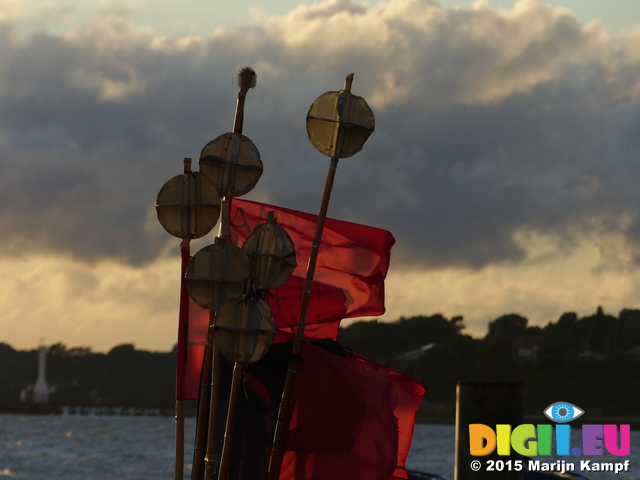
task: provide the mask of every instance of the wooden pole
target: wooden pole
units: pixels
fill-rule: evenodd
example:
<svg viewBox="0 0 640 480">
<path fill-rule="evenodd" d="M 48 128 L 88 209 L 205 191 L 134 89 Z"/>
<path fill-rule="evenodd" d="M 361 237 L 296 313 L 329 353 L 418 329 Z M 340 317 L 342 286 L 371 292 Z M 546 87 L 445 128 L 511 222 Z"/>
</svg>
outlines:
<svg viewBox="0 0 640 480">
<path fill-rule="evenodd" d="M 207 448 L 208 432 L 211 422 L 215 422 L 215 415 L 212 419 L 209 413 L 211 410 L 210 404 L 212 401 L 217 403 L 217 399 L 213 393 L 215 389 L 214 385 L 219 376 L 214 374 L 214 363 L 220 364 L 220 362 L 215 362 L 216 357 L 213 342 L 212 331 L 215 320 L 215 310 L 210 310 L 208 333 L 203 356 L 198 407 L 194 453 L 194 457 L 191 478 L 193 480 L 201 480 L 203 472 L 203 466 L 205 459 L 205 449 Z M 185 170 L 186 168 L 186 158 L 185 160 Z"/>
<path fill-rule="evenodd" d="M 233 444 L 233 436 L 235 425 L 237 407 L 239 402 L 240 388 L 242 384 L 244 371 L 244 364 L 240 362 L 235 362 L 234 367 L 229 402 L 226 427 L 225 426 L 224 440 L 219 473 L 218 480 L 227 480 L 230 468 L 231 460 L 231 452 Z"/>
<path fill-rule="evenodd" d="M 184 424 L 185 420 L 184 413 L 184 400 L 176 400 L 175 407 L 175 465 L 174 480 L 183 480 L 184 464 Z"/>
<path fill-rule="evenodd" d="M 297 326 L 292 349 L 293 357 L 300 355 L 306 324 L 306 319 L 318 255 L 326 218 L 339 158 L 334 154 L 331 160 L 324 191 L 316 229 L 309 258 L 306 278 L 303 290 Z M 277 417 L 269 468 L 269 480 L 278 480 L 282 465 L 285 429 L 288 424 L 288 413 L 289 403 L 297 370 L 298 363 L 294 361 L 289 364 Z M 348 92 L 351 90 L 354 74 L 346 76 L 344 90 Z"/>
<path fill-rule="evenodd" d="M 211 372 L 212 370 L 209 406 L 209 417 L 206 447 L 206 454 L 204 458 L 205 468 L 205 480 L 212 479 L 219 470 L 218 467 L 220 463 L 220 456 L 217 452 L 217 430 L 219 403 L 221 388 L 221 368 L 222 356 L 219 350 L 214 347 L 213 351 Z"/>
<path fill-rule="evenodd" d="M 320 245 L 332 189 L 339 159 L 332 156 L 328 173 L 319 216 L 308 264 L 307 274 L 303 291 L 298 321 L 292 349 L 293 356 L 300 355 L 306 324 L 306 318 Z M 269 466 L 269 480 L 278 480 L 283 459 L 282 452 L 285 428 L 288 424 L 288 407 L 297 369 L 298 363 L 292 361 L 289 365 L 278 413 L 272 448 L 272 453 Z"/>
<path fill-rule="evenodd" d="M 222 356 L 215 346 L 213 335 L 213 330 L 215 323 L 215 314 L 212 309 L 209 327 L 209 336 L 203 362 L 203 366 L 196 438 L 196 446 L 192 476 L 192 480 L 201 480 L 203 464 L 204 464 L 204 480 L 210 480 L 215 474 L 221 459 L 217 452 L 217 439 L 216 439 L 221 388 L 221 368 Z M 240 89 L 236 106 L 233 128 L 233 134 L 242 134 L 245 101 L 248 90 L 255 87 L 257 78 L 255 71 L 249 67 L 245 67 L 238 73 L 238 85 Z M 221 199 L 221 211 L 219 231 L 215 243 L 227 243 L 229 236 L 228 232 L 230 203 L 231 197 L 224 195 Z M 200 421 L 207 413 L 208 405 L 208 422 Z M 234 379 L 236 374 L 236 370 L 234 366 Z"/>
<path fill-rule="evenodd" d="M 496 461 L 502 459 L 523 460 L 516 454 L 501 458 L 496 451 L 484 457 L 471 457 L 470 452 L 469 424 L 485 424 L 494 428 L 496 424 L 510 425 L 512 429 L 523 422 L 524 412 L 524 400 L 523 394 L 524 384 L 520 382 L 498 381 L 491 382 L 485 381 L 461 381 L 457 383 L 454 480 L 491 480 L 498 477 L 505 480 L 522 480 L 524 472 L 515 470 L 495 472 L 486 470 L 487 460 Z M 482 466 L 479 470 L 472 468 L 472 462 L 478 462 Z"/>
<path fill-rule="evenodd" d="M 203 464 L 205 453 L 205 441 L 207 437 L 207 430 L 208 424 L 205 419 L 209 409 L 209 405 L 212 379 L 212 369 L 213 347 L 210 338 L 208 334 L 208 340 L 204 351 L 198 407 L 194 453 L 194 460 L 192 470 L 192 480 L 202 480 Z M 215 312 L 211 310 L 209 333 L 211 332 L 211 326 L 215 317 Z"/>
<path fill-rule="evenodd" d="M 184 324 L 188 323 L 188 304 L 189 298 L 184 280 L 190 256 L 191 226 L 192 209 L 190 209 L 192 192 L 189 191 L 189 176 L 192 172 L 191 163 L 191 158 L 184 158 L 183 163 L 183 173 L 184 177 L 183 192 L 183 207 L 189 211 L 182 211 L 183 230 L 188 234 L 182 240 L 180 247 L 181 249 L 181 291 L 179 313 L 179 329 L 182 329 Z M 184 413 L 184 400 L 176 398 L 174 414 L 175 428 L 175 457 L 174 480 L 183 480 L 184 470 L 184 424 L 185 420 Z M 186 349 L 187 340 L 185 337 L 182 348 Z M 183 359 L 177 358 L 176 361 L 179 362 Z M 186 336 L 187 332 L 182 332 Z"/>
<path fill-rule="evenodd" d="M 175 459 L 174 480 L 183 480 L 184 470 L 184 404 L 184 400 L 176 398 L 174 420 L 175 418 Z M 179 339 L 181 334 L 186 337 L 188 334 L 188 330 L 184 328 L 184 324 L 188 323 L 188 303 L 189 299 L 184 279 L 190 256 L 190 238 L 187 237 L 182 240 L 181 246 L 182 268 L 181 288 L 179 330 L 180 328 Z M 184 338 L 184 344 L 177 350 L 186 356 L 186 351 L 188 339 Z M 177 363 L 185 360 L 177 357 L 176 361 Z M 176 388 L 176 394 L 178 393 Z"/>
<path fill-rule="evenodd" d="M 235 361 L 234 365 L 226 423 L 224 436 L 224 440 L 220 463 L 220 468 L 217 480 L 227 480 L 231 464 L 231 459 L 237 407 L 239 402 L 240 388 L 244 378 L 245 364 L 250 359 L 244 357 L 248 354 L 247 347 L 247 333 L 243 330 L 247 328 L 249 320 L 249 307 L 246 302 L 242 310 L 242 317 L 240 322 L 238 335 L 240 335 L 238 357 L 245 361 Z M 250 257 L 250 263 L 248 276 L 245 285 L 244 294 L 246 300 L 249 293 L 253 288 L 257 256 L 253 252 Z M 273 211 L 268 214 L 268 220 L 273 220 Z"/>
<path fill-rule="evenodd" d="M 199 470 L 204 462 L 204 480 L 211 480 L 219 470 L 220 456 L 217 451 L 217 439 L 218 417 L 221 389 L 221 374 L 222 356 L 219 350 L 215 348 L 214 333 L 213 329 L 215 322 L 212 310 L 212 317 L 209 326 L 209 339 L 208 344 L 212 350 L 209 359 L 204 361 L 208 368 L 206 373 L 210 381 L 206 397 L 209 408 L 208 413 L 208 423 L 207 430 L 202 432 L 202 456 L 198 458 Z M 229 205 L 229 199 L 221 196 L 221 214 L 218 234 L 215 240 L 216 244 L 228 243 Z"/>
<path fill-rule="evenodd" d="M 315 233 L 309 258 L 306 278 L 303 290 L 297 326 L 292 349 L 292 355 L 296 356 L 300 354 L 306 325 L 306 319 L 318 255 L 326 218 L 339 158 L 334 155 L 331 159 Z M 279 479 L 282 463 L 285 428 L 288 424 L 288 409 L 298 364 L 292 361 L 289 365 L 278 412 L 269 467 L 269 480 L 275 480 Z M 353 74 L 346 76 L 344 90 L 348 92 L 352 89 Z"/>
<path fill-rule="evenodd" d="M 216 312 L 211 308 L 205 356 L 203 360 L 203 367 L 198 417 L 198 425 L 196 446 L 198 453 L 194 458 L 194 473 L 197 469 L 198 476 L 192 480 L 200 480 L 204 465 L 204 480 L 210 480 L 218 469 L 216 467 L 219 463 L 219 456 L 217 452 L 217 429 L 220 395 L 221 391 L 222 357 L 220 352 L 215 346 L 214 329 Z M 220 233 L 215 240 L 216 245 L 226 243 L 228 235 L 223 237 L 222 232 L 228 232 L 228 216 L 221 219 Z M 229 202 L 223 200 L 223 204 Z"/>
</svg>

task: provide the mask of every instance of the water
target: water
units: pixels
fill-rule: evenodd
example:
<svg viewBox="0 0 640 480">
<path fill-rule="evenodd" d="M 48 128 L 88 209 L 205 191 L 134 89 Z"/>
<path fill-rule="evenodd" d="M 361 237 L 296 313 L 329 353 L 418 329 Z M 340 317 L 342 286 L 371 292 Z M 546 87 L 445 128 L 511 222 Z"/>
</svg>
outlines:
<svg viewBox="0 0 640 480">
<path fill-rule="evenodd" d="M 171 417 L 88 416 L 63 415 L 59 416 L 35 416 L 0 414 L 0 476 L 9 479 L 42 480 L 108 480 L 115 479 L 138 480 L 172 480 L 174 476 L 174 423 Z M 454 428 L 449 425 L 416 425 L 412 448 L 407 461 L 407 468 L 438 474 L 449 480 L 453 480 L 454 444 Z M 634 462 L 634 445 L 640 445 L 640 431 L 633 431 L 632 438 L 631 472 L 616 475 L 612 473 L 596 473 L 584 474 L 591 480 L 611 480 L 615 479 L 640 480 L 640 461 Z M 185 478 L 189 478 L 192 458 L 192 442 L 196 420 L 187 417 L 185 427 L 188 444 L 185 448 Z M 613 461 L 604 456 L 601 461 Z"/>
<path fill-rule="evenodd" d="M 414 434 L 408 458 L 406 464 L 407 469 L 420 471 L 435 474 L 443 477 L 449 480 L 453 480 L 455 443 L 455 430 L 453 426 L 446 425 L 417 424 L 414 429 Z"/>
<path fill-rule="evenodd" d="M 52 479 L 67 480 L 154 479 L 173 480 L 174 436 L 174 423 L 172 417 L 88 416 L 42 416 L 0 415 L 0 475 L 13 479 L 46 480 Z M 193 439 L 194 419 L 186 419 L 186 428 Z M 189 454 L 185 464 L 192 462 Z"/>
</svg>

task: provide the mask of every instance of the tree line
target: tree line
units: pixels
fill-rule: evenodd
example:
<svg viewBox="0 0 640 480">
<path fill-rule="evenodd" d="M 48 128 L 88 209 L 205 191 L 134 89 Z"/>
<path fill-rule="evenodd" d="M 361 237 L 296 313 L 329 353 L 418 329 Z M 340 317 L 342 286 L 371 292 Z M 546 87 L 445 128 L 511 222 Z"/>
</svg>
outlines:
<svg viewBox="0 0 640 480">
<path fill-rule="evenodd" d="M 401 371 L 422 378 L 429 390 L 425 404 L 454 406 L 456 385 L 459 380 L 508 380 L 524 382 L 526 407 L 541 409 L 556 401 L 567 401 L 584 408 L 596 409 L 604 415 L 623 415 L 640 414 L 640 350 L 634 351 L 640 344 L 640 310 L 624 309 L 615 317 L 598 308 L 594 314 L 582 317 L 574 313 L 566 313 L 544 326 L 529 326 L 527 318 L 517 314 L 506 314 L 488 323 L 488 333 L 482 338 L 475 338 L 465 333 L 464 319 L 460 315 L 449 318 L 442 315 L 403 317 L 394 322 L 358 321 L 340 329 L 340 342 L 357 353 L 377 360 Z M 69 348 L 60 342 L 49 348 L 47 359 L 47 382 L 56 389 L 51 394 L 51 402 L 72 405 L 99 405 L 133 407 L 172 408 L 174 397 L 176 348 L 169 352 L 150 352 L 136 349 L 132 344 L 117 345 L 107 353 L 97 353 L 86 347 Z M 37 351 L 18 351 L 0 342 L 0 403 L 16 402 L 23 388 L 35 382 L 37 367 Z"/>
<path fill-rule="evenodd" d="M 160 408 L 172 406 L 174 401 L 176 351 L 166 352 L 151 352 L 143 350 L 137 350 L 133 344 L 125 344 L 114 347 L 107 353 L 96 353 L 85 347 L 68 348 L 61 342 L 49 347 L 47 355 L 47 382 L 53 390 L 50 396 L 50 402 L 65 405 L 93 405 Z M 38 351 L 17 351 L 8 345 L 0 342 L 0 403 L 11 404 L 18 400 L 23 389 L 36 381 Z"/>
<path fill-rule="evenodd" d="M 623 309 L 617 317 L 607 314 L 599 307 L 595 313 L 580 318 L 574 313 L 564 313 L 559 319 L 544 326 L 529 326 L 527 318 L 517 314 L 503 315 L 488 324 L 488 331 L 484 338 L 474 338 L 464 333 L 465 328 L 462 317 L 447 318 L 441 315 L 401 318 L 394 323 L 372 322 L 356 322 L 341 330 L 341 342 L 350 346 L 357 353 L 378 359 L 399 370 L 420 377 L 428 387 L 427 403 L 454 406 L 458 380 L 520 381 L 525 383 L 525 408 L 540 410 L 556 401 L 567 401 L 607 416 L 640 415 L 640 330 L 640 310 Z M 415 359 L 402 358 L 402 353 L 430 345 Z"/>
</svg>

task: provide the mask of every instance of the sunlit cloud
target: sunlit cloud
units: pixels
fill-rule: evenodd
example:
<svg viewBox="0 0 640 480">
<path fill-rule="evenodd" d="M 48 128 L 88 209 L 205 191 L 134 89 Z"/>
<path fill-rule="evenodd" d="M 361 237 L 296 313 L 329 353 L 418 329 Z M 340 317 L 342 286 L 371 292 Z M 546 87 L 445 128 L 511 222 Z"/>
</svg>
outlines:
<svg viewBox="0 0 640 480">
<path fill-rule="evenodd" d="M 248 95 L 244 133 L 257 145 L 266 168 L 263 177 L 249 198 L 314 212 L 318 207 L 328 161 L 308 143 L 303 120 L 313 100 L 324 91 L 341 89 L 346 75 L 355 71 L 353 92 L 366 98 L 376 114 L 376 131 L 358 156 L 340 162 L 329 215 L 391 230 L 396 238 L 388 291 L 388 317 L 435 311 L 466 316 L 471 330 L 480 332 L 491 316 L 516 310 L 540 323 L 568 310 L 592 311 L 600 300 L 605 308 L 632 307 L 640 252 L 639 186 L 640 72 L 640 27 L 613 35 L 596 22 L 583 26 L 572 12 L 533 0 L 522 0 L 509 10 L 498 10 L 481 1 L 468 8 L 445 8 L 432 0 L 391 0 L 374 5 L 351 0 L 332 0 L 301 6 L 253 26 L 216 28 L 209 36 L 176 36 L 137 25 L 113 1 L 100 5 L 102 15 L 83 15 L 79 26 L 57 33 L 30 20 L 27 5 L 42 13 L 46 3 L 0 0 L 0 203 L 0 270 L 21 272 L 5 280 L 5 290 L 26 301 L 18 286 L 27 285 L 38 299 L 38 319 L 48 311 L 52 335 L 73 343 L 95 327 L 114 343 L 131 317 L 139 318 L 135 338 L 142 338 L 153 316 L 173 335 L 175 279 L 135 286 L 148 276 L 168 275 L 178 260 L 174 242 L 155 221 L 153 203 L 162 183 L 182 171 L 183 157 L 197 159 L 204 144 L 231 129 L 237 91 L 236 70 L 250 64 L 258 71 L 258 87 Z M 22 306 L 14 304 L 7 319 L 19 318 Z M 158 348 L 169 348 L 169 340 L 158 340 Z M 20 343 L 36 331 L 23 330 Z M 90 298 L 99 308 L 90 317 Z"/>
<path fill-rule="evenodd" d="M 394 320 L 402 316 L 420 315 L 440 313 L 450 318 L 459 315 L 464 317 L 466 333 L 480 337 L 486 335 L 488 322 L 508 313 L 517 313 L 528 318 L 529 324 L 542 326 L 551 321 L 557 321 L 562 313 L 574 312 L 581 316 L 591 315 L 599 305 L 610 314 L 617 315 L 621 309 L 638 306 L 637 298 L 640 293 L 640 273 L 600 268 L 600 253 L 596 247 L 585 243 L 581 245 L 568 256 L 559 261 L 551 258 L 512 266 L 488 266 L 476 271 L 460 269 L 445 269 L 426 272 L 391 270 L 386 284 L 387 302 L 387 311 L 382 319 Z M 540 245 L 532 245 L 535 250 Z"/>
<path fill-rule="evenodd" d="M 0 303 L 2 307 L 3 340 L 21 347 L 29 347 L 42 339 L 49 343 L 61 341 L 69 345 L 90 346 L 99 351 L 106 351 L 118 344 L 135 343 L 138 347 L 153 350 L 170 350 L 175 343 L 180 279 L 180 265 L 170 261 L 158 261 L 141 269 L 113 262 L 104 262 L 91 266 L 66 258 L 35 255 L 27 259 L 3 261 L 0 265 Z"/>
</svg>

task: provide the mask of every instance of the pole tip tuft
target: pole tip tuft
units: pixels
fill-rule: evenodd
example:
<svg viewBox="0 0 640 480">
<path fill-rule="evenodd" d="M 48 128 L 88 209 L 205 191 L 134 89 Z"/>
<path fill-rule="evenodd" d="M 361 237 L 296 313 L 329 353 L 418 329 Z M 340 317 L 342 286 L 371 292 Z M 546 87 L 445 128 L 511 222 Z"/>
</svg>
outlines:
<svg viewBox="0 0 640 480">
<path fill-rule="evenodd" d="M 240 90 L 246 91 L 251 88 L 255 88 L 257 84 L 257 76 L 256 72 L 252 68 L 247 66 L 241 69 L 238 75 L 238 86 L 242 89 Z"/>
</svg>

